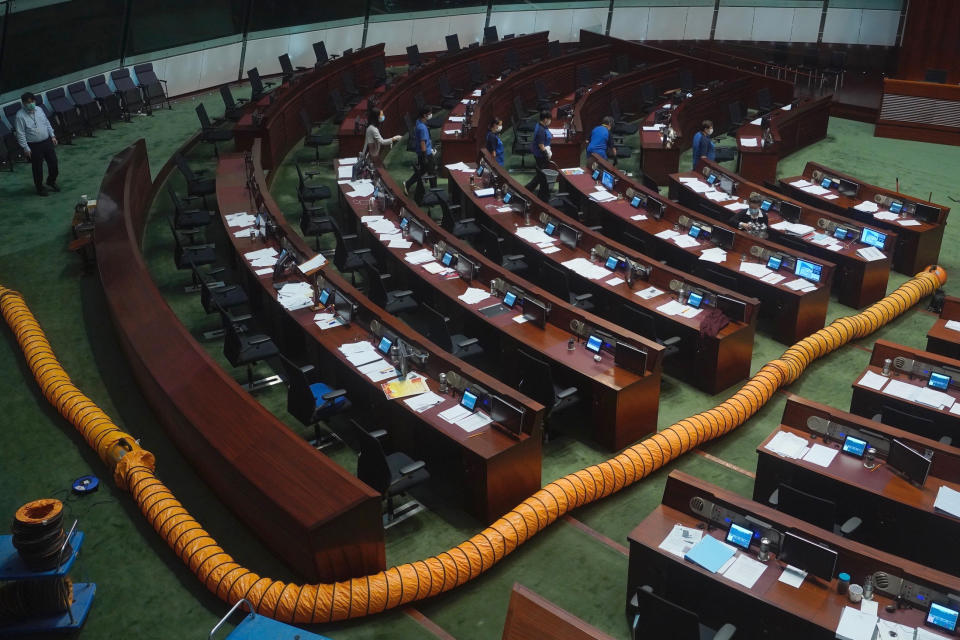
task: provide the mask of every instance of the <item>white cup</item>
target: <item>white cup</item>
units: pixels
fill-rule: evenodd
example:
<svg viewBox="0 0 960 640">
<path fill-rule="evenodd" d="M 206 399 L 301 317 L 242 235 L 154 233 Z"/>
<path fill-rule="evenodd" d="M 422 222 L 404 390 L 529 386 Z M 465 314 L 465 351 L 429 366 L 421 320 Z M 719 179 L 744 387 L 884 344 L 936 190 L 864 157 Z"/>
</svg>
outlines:
<svg viewBox="0 0 960 640">
<path fill-rule="evenodd" d="M 848 591 L 848 596 L 850 601 L 854 603 L 861 602 L 863 594 L 863 589 L 861 585 L 857 584 L 850 584 Z"/>
</svg>

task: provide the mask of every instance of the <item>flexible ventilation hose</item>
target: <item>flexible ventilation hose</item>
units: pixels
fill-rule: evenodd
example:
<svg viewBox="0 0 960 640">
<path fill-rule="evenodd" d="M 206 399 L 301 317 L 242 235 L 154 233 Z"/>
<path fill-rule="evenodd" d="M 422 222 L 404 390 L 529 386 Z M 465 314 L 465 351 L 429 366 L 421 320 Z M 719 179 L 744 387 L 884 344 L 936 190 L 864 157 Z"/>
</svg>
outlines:
<svg viewBox="0 0 960 640">
<path fill-rule="evenodd" d="M 154 474 L 155 457 L 140 447 L 72 384 L 19 293 L 0 287 L 0 310 L 14 333 L 44 396 L 74 425 L 113 472 L 118 485 L 130 492 L 149 522 L 193 573 L 218 597 L 231 604 L 245 597 L 259 613 L 286 622 L 310 624 L 360 617 L 438 595 L 474 579 L 569 511 L 610 495 L 643 478 L 693 448 L 733 430 L 757 412 L 778 389 L 796 380 L 811 362 L 882 327 L 946 282 L 946 272 L 932 266 L 859 314 L 841 318 L 787 349 L 780 358 L 766 364 L 729 399 L 716 407 L 680 421 L 634 445 L 608 460 L 552 481 L 474 537 L 438 555 L 420 561 L 396 566 L 372 575 L 330 584 L 296 585 L 261 576 L 235 562 L 198 523 Z"/>
</svg>

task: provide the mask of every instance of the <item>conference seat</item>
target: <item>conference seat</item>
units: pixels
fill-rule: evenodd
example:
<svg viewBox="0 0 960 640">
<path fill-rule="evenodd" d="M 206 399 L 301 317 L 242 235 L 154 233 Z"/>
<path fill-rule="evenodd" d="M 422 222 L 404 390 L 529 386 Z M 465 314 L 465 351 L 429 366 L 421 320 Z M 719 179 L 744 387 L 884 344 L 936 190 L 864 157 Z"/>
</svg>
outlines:
<svg viewBox="0 0 960 640">
<path fill-rule="evenodd" d="M 282 76 L 282 81 L 289 83 L 295 80 L 300 76 L 307 71 L 307 67 L 298 66 L 294 68 L 288 54 L 284 53 L 277 57 L 281 68 Z"/>
<path fill-rule="evenodd" d="M 173 221 L 175 229 L 182 232 L 207 226 L 212 222 L 213 216 L 213 212 L 207 210 L 189 207 L 185 202 L 189 202 L 200 198 L 200 196 L 188 196 L 185 198 L 177 194 L 172 184 L 169 181 L 166 186 L 169 196 L 174 207 L 174 212 Z"/>
<path fill-rule="evenodd" d="M 441 211 L 441 227 L 459 239 L 463 239 L 469 242 L 480 233 L 480 229 L 475 219 L 471 217 L 463 217 L 461 205 L 449 203 L 447 199 L 440 198 L 438 201 Z"/>
<path fill-rule="evenodd" d="M 663 356 L 664 360 L 680 353 L 681 336 L 662 337 L 657 327 L 656 317 L 648 311 L 629 304 L 622 304 L 620 324 L 627 329 L 653 340 L 664 347 Z"/>
<path fill-rule="evenodd" d="M 113 71 L 110 74 L 116 93 L 119 97 L 125 112 L 129 114 L 140 113 L 146 110 L 147 115 L 152 115 L 152 109 L 149 104 L 145 102 L 138 87 L 134 83 L 129 70 L 125 68 Z"/>
<path fill-rule="evenodd" d="M 595 307 L 591 301 L 593 295 L 589 293 L 578 293 L 571 288 L 567 268 L 560 267 L 548 260 L 541 262 L 540 279 L 543 288 L 560 298 L 567 301 L 574 307 L 587 311 L 591 310 Z"/>
<path fill-rule="evenodd" d="M 548 91 L 545 84 L 542 79 L 538 78 L 534 80 L 534 86 L 536 93 L 538 110 L 552 110 L 556 105 L 556 103 L 560 95 L 558 92 L 552 92 Z"/>
<path fill-rule="evenodd" d="M 333 113 L 332 121 L 338 125 L 342 123 L 350 111 L 350 107 L 345 104 L 341 95 L 338 89 L 334 88 L 329 90 L 329 95 Z"/>
<path fill-rule="evenodd" d="M 429 305 L 423 303 L 422 308 L 426 314 L 426 335 L 430 340 L 455 357 L 464 360 L 469 360 L 483 355 L 484 351 L 477 338 L 470 338 L 463 334 L 451 333 L 449 324 L 451 319 Z"/>
<path fill-rule="evenodd" d="M 306 237 L 314 236 L 315 240 L 315 248 L 318 253 L 321 253 L 320 244 L 320 240 L 322 236 L 329 233 L 333 233 L 335 222 L 332 216 L 330 216 L 325 206 L 321 204 L 312 204 L 300 199 L 301 211 L 299 226 L 302 234 Z"/>
<path fill-rule="evenodd" d="M 245 98 L 235 99 L 229 86 L 225 84 L 220 87 L 220 92 L 224 105 L 225 110 L 223 118 L 227 120 L 237 121 L 243 117 L 244 109 L 243 105 L 249 101 Z"/>
<path fill-rule="evenodd" d="M 534 356 L 520 348 L 517 352 L 516 365 L 519 377 L 517 388 L 519 392 L 534 399 L 545 407 L 545 412 L 543 422 L 543 441 L 548 441 L 550 436 L 549 425 L 552 417 L 577 405 L 580 400 L 577 387 L 565 387 L 556 383 L 553 377 L 553 372 L 549 363 Z"/>
<path fill-rule="evenodd" d="M 386 430 L 377 430 L 369 432 L 352 419 L 351 421 L 359 438 L 359 454 L 357 464 L 357 477 L 381 494 L 384 505 L 383 514 L 384 528 L 390 528 L 425 509 L 420 503 L 413 499 L 396 508 L 393 501 L 396 497 L 429 480 L 430 476 L 424 461 L 414 459 L 402 452 L 385 453 L 381 442 L 387 435 Z"/>
<path fill-rule="evenodd" d="M 226 271 L 223 267 L 214 268 L 205 272 L 193 265 L 193 279 L 199 289 L 201 305 L 207 315 L 217 313 L 222 309 L 228 314 L 232 322 L 239 325 L 253 317 L 248 313 L 234 313 L 235 309 L 247 305 L 249 300 L 245 290 L 237 284 L 229 284 L 214 278 Z M 220 329 L 205 331 L 202 335 L 204 340 L 221 339 L 225 334 L 222 324 Z"/>
<path fill-rule="evenodd" d="M 331 56 L 329 56 L 324 41 L 320 41 L 312 44 L 312 46 L 316 59 L 315 67 L 319 67 L 325 64 L 330 60 Z"/>
<path fill-rule="evenodd" d="M 514 117 L 510 118 L 514 134 L 514 139 L 511 148 L 511 154 L 521 156 L 521 168 L 525 168 L 525 160 L 526 156 L 531 154 L 530 147 L 533 137 L 533 129 L 523 130 L 523 125 Z"/>
<path fill-rule="evenodd" d="M 0 121 L 0 167 L 6 167 L 10 172 L 14 172 L 15 157 L 11 152 L 11 148 L 8 144 L 7 139 L 14 137 L 6 125 L 6 124 Z"/>
<path fill-rule="evenodd" d="M 384 59 L 378 56 L 371 61 L 371 67 L 373 72 L 374 84 L 375 87 L 383 86 L 388 89 L 392 84 L 392 78 L 388 75 Z"/>
<path fill-rule="evenodd" d="M 223 142 L 232 141 L 234 136 L 232 129 L 221 128 L 214 125 L 210 120 L 203 103 L 199 103 L 195 108 L 201 127 L 200 139 L 201 141 L 213 144 L 215 155 L 219 158 L 218 143 Z"/>
<path fill-rule="evenodd" d="M 736 627 L 728 623 L 715 631 L 700 623 L 698 614 L 680 606 L 654 593 L 650 585 L 642 585 L 631 597 L 628 607 L 628 615 L 632 640 L 647 640 L 655 638 L 659 640 L 729 640 L 735 636 Z"/>
<path fill-rule="evenodd" d="M 477 248 L 490 260 L 500 265 L 512 273 L 522 273 L 526 271 L 528 267 L 523 254 L 504 254 L 502 247 L 505 240 L 497 235 L 494 231 L 485 226 L 480 225 L 480 233 L 476 241 Z"/>
<path fill-rule="evenodd" d="M 727 109 L 730 125 L 727 133 L 733 133 L 742 126 L 744 125 L 747 120 L 747 116 L 740 101 L 734 101 L 727 104 Z"/>
<path fill-rule="evenodd" d="M 311 121 L 307 113 L 306 109 L 300 109 L 300 119 L 305 131 L 304 144 L 304 148 L 312 148 L 315 152 L 315 161 L 319 166 L 320 162 L 319 147 L 331 145 L 334 139 L 331 134 L 317 132 L 316 129 L 321 123 Z"/>
<path fill-rule="evenodd" d="M 215 245 L 211 243 L 196 243 L 196 234 L 189 231 L 180 231 L 176 229 L 173 217 L 168 217 L 168 222 L 175 244 L 173 256 L 176 267 L 180 270 L 192 270 L 196 267 L 213 264 L 216 260 Z M 184 236 L 188 236 L 191 244 L 186 243 Z M 195 280 L 193 285 L 199 284 Z"/>
<path fill-rule="evenodd" d="M 215 194 L 216 190 L 216 182 L 215 178 L 207 177 L 208 169 L 195 169 L 191 168 L 185 157 L 181 153 L 176 153 L 174 159 L 179 171 L 186 181 L 188 196 L 193 197 L 198 196 L 202 198 L 205 208 L 207 205 L 206 196 Z"/>
<path fill-rule="evenodd" d="M 441 103 L 441 108 L 448 110 L 453 109 L 459 102 L 463 93 L 463 88 L 452 88 L 445 73 L 438 78 L 438 87 L 440 91 Z"/>
<path fill-rule="evenodd" d="M 266 95 L 270 87 L 271 87 L 276 83 L 264 83 L 260 75 L 257 67 L 253 67 L 247 71 L 248 80 L 249 80 L 251 88 L 251 101 L 257 101 Z"/>
<path fill-rule="evenodd" d="M 355 81 L 354 75 L 349 69 L 345 69 L 340 76 L 341 85 L 348 104 L 352 107 L 357 105 L 363 98 L 366 93 L 368 88 L 364 86 L 358 86 Z"/>
<path fill-rule="evenodd" d="M 135 65 L 133 69 L 137 79 L 137 84 L 141 91 L 144 102 L 149 108 L 166 103 L 168 110 L 173 108 L 164 88 L 166 82 L 158 78 L 150 62 Z"/>
<path fill-rule="evenodd" d="M 310 443 L 320 451 L 337 442 L 343 442 L 332 429 L 322 435 L 322 423 L 350 409 L 353 405 L 347 396 L 346 390 L 333 388 L 323 381 L 319 371 L 312 365 L 299 366 L 283 354 L 279 354 L 288 387 L 287 400 L 287 411 L 305 426 L 312 429 L 314 433 L 314 440 Z"/>
<path fill-rule="evenodd" d="M 333 260 L 334 265 L 341 274 L 349 274 L 351 278 L 351 283 L 355 285 L 356 273 L 364 269 L 367 264 L 375 264 L 376 262 L 369 248 L 358 247 L 359 240 L 357 234 L 343 234 L 339 226 L 334 221 L 333 228 L 336 242 Z"/>
<path fill-rule="evenodd" d="M 758 108 L 758 115 L 763 115 L 783 106 L 781 103 L 773 103 L 772 96 L 768 87 L 761 87 L 756 94 L 756 101 Z"/>
<path fill-rule="evenodd" d="M 847 537 L 854 533 L 863 522 L 861 518 L 856 516 L 850 517 L 839 524 L 838 519 L 837 502 L 807 493 L 784 483 L 779 483 L 778 487 L 769 497 L 768 502 L 778 510 L 782 512 L 810 523 L 821 528 L 841 536 Z"/>
<path fill-rule="evenodd" d="M 396 316 L 417 309 L 419 305 L 413 294 L 413 290 L 403 289 L 388 289 L 388 282 L 393 276 L 388 273 L 383 273 L 372 263 L 363 260 L 364 275 L 367 283 L 367 294 L 370 300 L 391 314 Z"/>
<path fill-rule="evenodd" d="M 103 74 L 86 79 L 90 89 L 100 106 L 102 110 L 107 116 L 110 121 L 122 121 L 130 122 L 131 118 L 129 113 L 125 111 L 120 99 L 116 94 L 112 92 L 107 84 Z"/>
<path fill-rule="evenodd" d="M 256 363 L 279 356 L 279 350 L 271 338 L 267 334 L 246 333 L 246 327 L 241 326 L 233 320 L 225 310 L 219 309 L 224 331 L 223 354 L 231 365 L 236 368 L 242 367 L 246 368 L 246 377 L 247 381 L 242 387 L 247 391 L 251 392 L 277 384 L 282 381 L 279 376 L 273 375 L 254 381 L 253 368 Z"/>
<path fill-rule="evenodd" d="M 95 98 L 91 95 L 86 86 L 85 82 L 80 81 L 68 85 L 67 90 L 71 99 L 78 109 L 84 122 L 91 130 L 95 127 L 102 124 L 108 129 L 112 128 L 109 116 L 105 111 L 101 109 Z"/>
<path fill-rule="evenodd" d="M 317 183 L 315 178 L 323 172 L 317 171 L 303 171 L 298 162 L 295 165 L 298 176 L 298 183 L 297 194 L 300 201 L 311 204 L 331 197 L 331 191 L 329 187 L 325 185 Z"/>
<path fill-rule="evenodd" d="M 939 427 L 932 419 L 901 410 L 890 405 L 882 404 L 879 414 L 873 417 L 874 420 L 909 432 L 927 437 L 938 438 L 942 435 L 943 427 Z"/>
<path fill-rule="evenodd" d="M 613 98 L 610 102 L 610 112 L 615 121 L 611 133 L 620 136 L 631 135 L 637 133 L 639 126 L 628 121 L 636 118 L 636 114 L 622 112 L 619 105 L 619 99 Z"/>
<path fill-rule="evenodd" d="M 61 87 L 47 92 L 45 96 L 54 114 L 53 124 L 59 129 L 58 136 L 64 138 L 60 142 L 69 143 L 73 136 L 83 131 L 87 132 L 89 136 L 93 135 L 92 127 L 87 126 L 80 114 L 79 109 L 67 99 L 65 89 Z"/>
<path fill-rule="evenodd" d="M 412 71 L 418 68 L 423 64 L 418 45 L 413 45 L 406 47 L 407 60 L 409 69 Z"/>
</svg>

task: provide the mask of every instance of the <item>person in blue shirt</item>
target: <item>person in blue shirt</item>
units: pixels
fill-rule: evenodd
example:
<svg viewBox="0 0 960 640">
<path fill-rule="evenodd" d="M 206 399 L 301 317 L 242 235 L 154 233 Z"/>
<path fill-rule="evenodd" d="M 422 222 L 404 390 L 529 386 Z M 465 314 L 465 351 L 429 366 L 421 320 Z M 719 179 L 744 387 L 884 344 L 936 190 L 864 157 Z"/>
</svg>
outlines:
<svg viewBox="0 0 960 640">
<path fill-rule="evenodd" d="M 504 166 L 504 146 L 500 136 L 503 127 L 501 118 L 497 117 L 493 117 L 490 124 L 486 137 L 485 146 L 487 150 L 493 154 L 498 164 Z"/>
<path fill-rule="evenodd" d="M 693 156 L 692 161 L 694 170 L 701 157 L 706 156 L 710 161 L 715 160 L 715 146 L 710 137 L 714 130 L 712 121 L 708 120 L 704 120 L 699 131 L 694 135 L 692 145 Z"/>
<path fill-rule="evenodd" d="M 58 175 L 58 160 L 55 149 L 58 143 L 53 129 L 43 110 L 38 106 L 36 96 L 29 91 L 21 96 L 22 108 L 16 114 L 13 120 L 15 138 L 25 156 L 32 163 L 33 178 L 37 194 L 46 197 L 48 193 L 43 182 L 43 164 L 46 160 L 48 170 L 47 187 L 59 193 L 60 189 L 56 183 Z"/>
<path fill-rule="evenodd" d="M 404 192 L 408 193 L 410 187 L 419 182 L 421 177 L 429 177 L 431 187 L 436 187 L 436 174 L 434 165 L 435 157 L 427 122 L 432 118 L 432 110 L 428 105 L 420 110 L 414 132 L 417 157 L 417 161 L 413 175 L 404 183 Z M 418 192 L 423 191 L 418 188 Z"/>
<path fill-rule="evenodd" d="M 536 188 L 538 197 L 545 202 L 549 200 L 549 185 L 543 170 L 549 167 L 552 156 L 551 142 L 552 138 L 549 128 L 552 121 L 550 110 L 541 110 L 539 122 L 535 126 L 533 137 L 530 147 L 530 151 L 534 157 L 536 164 L 536 172 L 534 177 L 526 186 L 527 190 L 532 191 Z"/>
<path fill-rule="evenodd" d="M 602 120 L 601 124 L 597 126 L 592 130 L 586 152 L 587 157 L 594 153 L 603 158 L 608 160 L 608 153 L 615 157 L 616 155 L 616 147 L 610 143 L 610 133 L 615 123 L 613 116 L 605 116 Z"/>
</svg>

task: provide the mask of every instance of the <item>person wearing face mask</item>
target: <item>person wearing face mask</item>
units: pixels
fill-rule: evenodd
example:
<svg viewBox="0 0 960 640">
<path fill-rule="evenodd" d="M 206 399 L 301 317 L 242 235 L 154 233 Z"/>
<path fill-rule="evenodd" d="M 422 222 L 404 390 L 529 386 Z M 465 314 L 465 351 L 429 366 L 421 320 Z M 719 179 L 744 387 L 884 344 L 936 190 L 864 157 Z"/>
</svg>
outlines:
<svg viewBox="0 0 960 640">
<path fill-rule="evenodd" d="M 763 201 L 762 196 L 756 192 L 752 192 L 748 199 L 748 209 L 738 212 L 731 217 L 729 221 L 730 226 L 743 230 L 753 235 L 760 237 L 766 237 L 766 230 L 768 222 L 768 218 L 765 212 L 760 208 Z"/>
<path fill-rule="evenodd" d="M 502 121 L 499 117 L 493 117 L 490 126 L 486 135 L 485 146 L 488 151 L 493 154 L 498 164 L 504 166 L 504 146 L 500 136 L 503 128 Z"/>
<path fill-rule="evenodd" d="M 602 123 L 594 128 L 590 135 L 589 143 L 586 149 L 586 155 L 589 156 L 594 153 L 607 160 L 609 154 L 616 157 L 616 147 L 610 144 L 610 132 L 615 123 L 613 116 L 606 116 L 602 119 Z"/>
<path fill-rule="evenodd" d="M 379 128 L 385 120 L 385 116 L 382 110 L 378 107 L 372 107 L 368 113 L 368 124 L 365 134 L 365 142 L 361 154 L 369 154 L 369 157 L 375 162 L 379 162 L 381 148 L 384 146 L 390 147 L 401 139 L 401 135 L 397 135 L 390 138 L 383 138 Z"/>
<path fill-rule="evenodd" d="M 48 193 L 43 182 L 43 162 L 46 161 L 48 170 L 47 187 L 54 191 L 61 191 L 56 183 L 58 175 L 58 162 L 55 147 L 58 143 L 51 125 L 43 110 L 37 106 L 35 94 L 26 91 L 21 97 L 22 109 L 18 111 L 14 120 L 15 136 L 25 155 L 32 162 L 33 177 L 37 194 L 46 197 Z"/>
<path fill-rule="evenodd" d="M 700 131 L 693 136 L 692 147 L 693 154 L 692 161 L 694 170 L 702 156 L 706 156 L 711 161 L 715 159 L 715 146 L 711 138 L 714 130 L 712 121 L 708 120 L 703 120 Z"/>
<path fill-rule="evenodd" d="M 421 176 L 429 176 L 431 187 L 436 187 L 436 177 L 434 169 L 434 151 L 427 123 L 432 117 L 432 109 L 427 106 L 420 110 L 414 133 L 417 152 L 417 162 L 414 173 L 404 184 L 404 192 L 409 194 L 409 188 L 418 182 Z"/>
<path fill-rule="evenodd" d="M 536 188 L 538 197 L 545 202 L 549 199 L 549 185 L 543 170 L 549 167 L 552 156 L 551 142 L 552 138 L 549 128 L 552 120 L 550 111 L 543 109 L 540 113 L 540 118 L 534 129 L 533 139 L 530 146 L 530 150 L 536 161 L 536 173 L 533 179 L 526 185 L 526 189 L 531 191 Z"/>
</svg>

